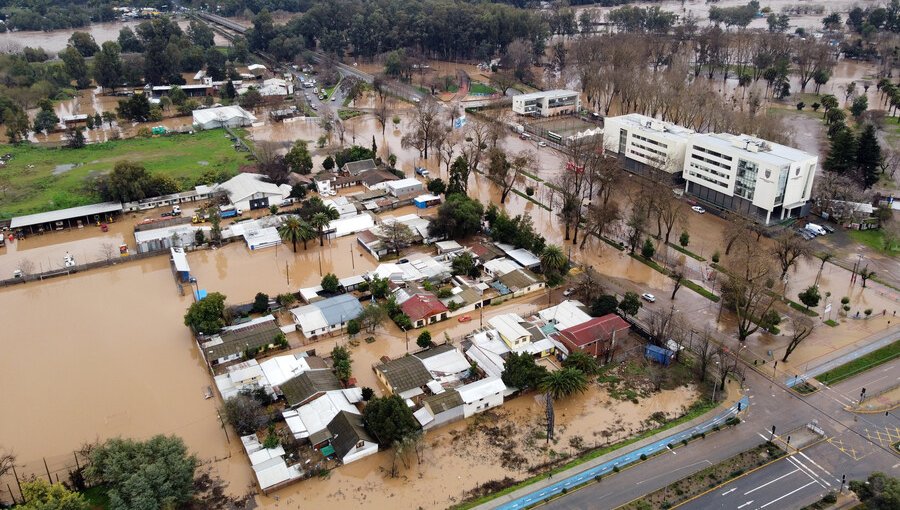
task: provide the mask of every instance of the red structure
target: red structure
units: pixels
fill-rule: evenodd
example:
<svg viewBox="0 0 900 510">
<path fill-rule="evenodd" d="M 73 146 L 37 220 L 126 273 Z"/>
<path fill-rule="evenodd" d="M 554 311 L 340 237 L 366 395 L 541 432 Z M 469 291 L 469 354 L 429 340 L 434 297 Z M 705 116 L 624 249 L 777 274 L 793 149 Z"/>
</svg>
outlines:
<svg viewBox="0 0 900 510">
<path fill-rule="evenodd" d="M 557 337 L 571 352 L 579 350 L 596 357 L 607 354 L 614 349 L 617 337 L 621 335 L 630 328 L 630 324 L 615 314 L 609 314 L 560 331 Z"/>
</svg>

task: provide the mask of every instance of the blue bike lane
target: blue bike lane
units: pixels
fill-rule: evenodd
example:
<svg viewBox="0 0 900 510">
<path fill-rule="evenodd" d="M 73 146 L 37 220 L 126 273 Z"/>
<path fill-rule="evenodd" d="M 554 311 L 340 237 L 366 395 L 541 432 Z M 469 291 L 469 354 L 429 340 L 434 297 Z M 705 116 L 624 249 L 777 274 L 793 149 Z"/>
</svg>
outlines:
<svg viewBox="0 0 900 510">
<path fill-rule="evenodd" d="M 669 444 L 675 445 L 685 439 L 690 440 L 692 436 L 710 431 L 716 426 L 721 426 L 727 419 L 747 410 L 750 403 L 749 398 L 745 395 L 739 401 L 717 416 L 705 422 L 693 427 L 671 435 L 581 472 L 563 479 L 551 485 L 538 489 L 528 494 L 495 507 L 496 509 L 509 510 L 523 509 L 547 499 L 563 493 L 563 489 L 570 489 L 590 481 L 597 477 L 613 472 L 615 468 L 622 468 L 640 459 L 641 455 L 650 456 L 668 448 Z"/>
</svg>

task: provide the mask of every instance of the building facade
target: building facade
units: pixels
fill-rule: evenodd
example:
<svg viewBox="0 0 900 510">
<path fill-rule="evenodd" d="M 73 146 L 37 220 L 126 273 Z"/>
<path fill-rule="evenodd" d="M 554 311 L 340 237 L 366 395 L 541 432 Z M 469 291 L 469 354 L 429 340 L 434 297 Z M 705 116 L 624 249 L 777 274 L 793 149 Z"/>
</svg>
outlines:
<svg viewBox="0 0 900 510">
<path fill-rule="evenodd" d="M 617 154 L 628 171 L 648 177 L 656 177 L 660 174 L 668 174 L 672 180 L 680 179 L 686 150 L 694 133 L 692 130 L 643 115 L 634 113 L 620 116 L 606 118 L 604 122 L 604 150 Z"/>
<path fill-rule="evenodd" d="M 571 114 L 577 113 L 581 109 L 580 96 L 577 91 L 565 90 L 552 90 L 548 91 L 538 92 L 513 96 L 512 103 L 512 112 L 522 115 L 549 117 L 554 115 Z"/>
<path fill-rule="evenodd" d="M 746 135 L 714 134 L 696 135 L 689 145 L 683 165 L 686 191 L 706 202 L 767 224 L 804 215 L 811 193 L 818 158 L 802 151 Z"/>
</svg>

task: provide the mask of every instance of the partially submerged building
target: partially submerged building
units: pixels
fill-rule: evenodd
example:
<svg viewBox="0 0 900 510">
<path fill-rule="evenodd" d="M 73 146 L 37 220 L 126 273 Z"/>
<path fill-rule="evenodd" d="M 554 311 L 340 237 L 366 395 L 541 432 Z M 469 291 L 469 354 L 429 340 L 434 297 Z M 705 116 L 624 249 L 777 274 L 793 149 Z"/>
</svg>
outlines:
<svg viewBox="0 0 900 510">
<path fill-rule="evenodd" d="M 329 333 L 342 328 L 351 320 L 356 318 L 363 310 L 362 306 L 357 298 L 349 294 L 342 294 L 293 309 L 291 313 L 298 328 L 308 339 L 316 339 L 318 335 Z"/>
<path fill-rule="evenodd" d="M 200 344 L 202 354 L 210 367 L 242 359 L 248 351 L 274 345 L 277 340 L 283 334 L 273 315 L 267 315 L 242 324 L 226 327 L 218 334 L 211 336 Z"/>
</svg>

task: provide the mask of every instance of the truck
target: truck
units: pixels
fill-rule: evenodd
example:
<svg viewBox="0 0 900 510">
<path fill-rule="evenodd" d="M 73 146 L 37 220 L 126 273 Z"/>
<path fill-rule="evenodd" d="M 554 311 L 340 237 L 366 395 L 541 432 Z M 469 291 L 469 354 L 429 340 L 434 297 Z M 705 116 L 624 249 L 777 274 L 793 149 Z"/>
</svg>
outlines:
<svg viewBox="0 0 900 510">
<path fill-rule="evenodd" d="M 238 209 L 232 205 L 224 205 L 220 207 L 220 218 L 228 218 L 238 216 L 242 214 L 242 210 Z"/>
<path fill-rule="evenodd" d="M 826 235 L 827 231 L 821 226 L 813 223 L 806 223 L 805 229 L 810 231 L 818 235 Z"/>
<path fill-rule="evenodd" d="M 415 169 L 415 173 L 423 177 L 424 178 L 428 178 L 430 174 L 428 170 L 423 167 L 416 167 Z"/>
</svg>

